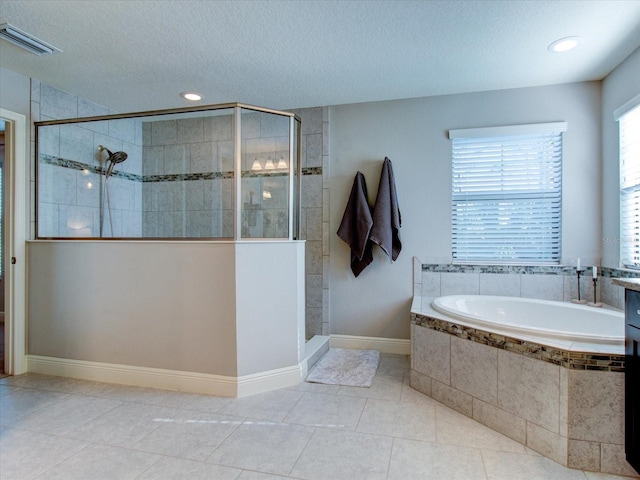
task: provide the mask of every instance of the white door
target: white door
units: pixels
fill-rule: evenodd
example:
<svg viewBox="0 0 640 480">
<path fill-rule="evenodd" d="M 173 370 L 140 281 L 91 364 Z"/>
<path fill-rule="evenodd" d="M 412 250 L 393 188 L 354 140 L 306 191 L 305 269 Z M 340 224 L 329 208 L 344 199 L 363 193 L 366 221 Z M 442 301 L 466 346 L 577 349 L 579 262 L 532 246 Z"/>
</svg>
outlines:
<svg viewBox="0 0 640 480">
<path fill-rule="evenodd" d="M 4 171 L 5 179 L 3 197 L 3 206 L 5 214 L 3 235 L 5 240 L 2 254 L 5 274 L 5 373 L 15 375 L 27 372 L 26 349 L 26 245 L 28 218 L 27 209 L 27 166 L 29 162 L 27 154 L 27 126 L 25 116 L 17 113 L 0 108 L 0 118 L 5 121 L 5 160 Z"/>
</svg>

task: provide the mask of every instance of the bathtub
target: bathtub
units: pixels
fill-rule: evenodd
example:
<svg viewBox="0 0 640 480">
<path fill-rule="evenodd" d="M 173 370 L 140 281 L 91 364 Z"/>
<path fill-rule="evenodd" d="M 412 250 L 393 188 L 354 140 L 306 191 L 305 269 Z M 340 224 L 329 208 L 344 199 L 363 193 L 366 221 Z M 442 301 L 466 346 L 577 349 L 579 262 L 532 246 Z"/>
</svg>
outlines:
<svg viewBox="0 0 640 480">
<path fill-rule="evenodd" d="M 566 346 L 566 341 L 580 346 L 583 351 L 588 344 L 594 344 L 595 351 L 619 354 L 624 352 L 625 333 L 624 326 L 624 312 L 605 308 L 596 308 L 580 304 L 515 297 L 479 295 L 449 295 L 433 299 L 431 305 L 434 310 L 459 321 L 466 326 L 486 330 L 497 334 L 520 337 L 524 335 L 528 339 L 535 338 L 543 344 L 550 344 L 554 346 Z"/>
<path fill-rule="evenodd" d="M 411 387 L 567 467 L 630 476 L 634 473 L 624 459 L 624 313 L 610 308 L 597 308 L 572 303 L 499 296 L 454 295 L 436 298 L 415 296 L 411 311 L 411 355 L 410 382 Z"/>
</svg>

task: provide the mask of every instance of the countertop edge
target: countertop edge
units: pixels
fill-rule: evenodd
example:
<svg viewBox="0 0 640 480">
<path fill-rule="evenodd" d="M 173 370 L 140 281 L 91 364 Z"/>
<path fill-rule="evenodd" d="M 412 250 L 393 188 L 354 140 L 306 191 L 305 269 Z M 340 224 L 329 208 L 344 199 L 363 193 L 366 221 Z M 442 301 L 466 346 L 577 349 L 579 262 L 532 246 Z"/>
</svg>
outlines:
<svg viewBox="0 0 640 480">
<path fill-rule="evenodd" d="M 624 288 L 640 292 L 640 278 L 612 278 L 612 284 L 624 287 Z"/>
</svg>

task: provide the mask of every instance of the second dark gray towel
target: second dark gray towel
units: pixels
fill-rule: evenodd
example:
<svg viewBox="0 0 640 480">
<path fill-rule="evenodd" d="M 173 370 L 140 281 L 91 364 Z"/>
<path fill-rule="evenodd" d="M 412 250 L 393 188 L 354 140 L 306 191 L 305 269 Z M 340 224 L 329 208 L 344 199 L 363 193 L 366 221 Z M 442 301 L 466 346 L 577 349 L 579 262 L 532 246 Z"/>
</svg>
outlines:
<svg viewBox="0 0 640 480">
<path fill-rule="evenodd" d="M 373 218 L 373 224 L 368 238 L 374 243 L 380 246 L 385 253 L 394 261 L 397 259 L 402 247 L 399 235 L 399 230 L 401 226 L 401 216 L 399 208 L 393 171 L 391 161 L 386 156 L 383 165 L 376 199 L 372 214 Z"/>
</svg>

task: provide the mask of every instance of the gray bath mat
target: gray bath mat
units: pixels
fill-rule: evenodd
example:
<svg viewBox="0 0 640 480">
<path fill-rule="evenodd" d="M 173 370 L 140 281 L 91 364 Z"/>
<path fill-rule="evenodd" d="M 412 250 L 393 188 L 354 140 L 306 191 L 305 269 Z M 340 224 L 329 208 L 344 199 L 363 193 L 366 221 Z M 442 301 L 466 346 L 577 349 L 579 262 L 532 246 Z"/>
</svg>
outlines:
<svg viewBox="0 0 640 480">
<path fill-rule="evenodd" d="M 306 378 L 306 382 L 361 387 L 370 387 L 378 367 L 380 356 L 380 352 L 373 350 L 356 350 L 336 348 L 331 348 L 318 362 Z"/>
</svg>

